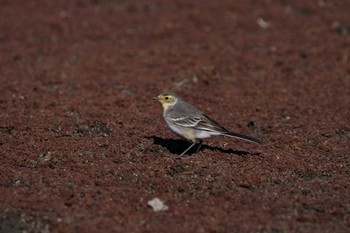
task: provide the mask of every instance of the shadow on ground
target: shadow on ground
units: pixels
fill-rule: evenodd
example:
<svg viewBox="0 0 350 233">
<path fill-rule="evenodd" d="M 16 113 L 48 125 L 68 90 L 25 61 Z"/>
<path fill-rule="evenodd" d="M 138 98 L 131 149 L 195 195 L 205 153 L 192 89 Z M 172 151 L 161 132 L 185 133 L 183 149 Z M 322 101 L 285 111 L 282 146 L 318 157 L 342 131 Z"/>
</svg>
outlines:
<svg viewBox="0 0 350 233">
<path fill-rule="evenodd" d="M 179 155 L 188 148 L 191 144 L 191 143 L 184 140 L 178 139 L 161 138 L 156 136 L 153 136 L 149 137 L 145 137 L 148 139 L 153 139 L 153 143 L 156 145 L 159 145 L 165 148 L 171 153 L 177 155 Z M 198 152 L 206 150 L 216 151 L 220 151 L 222 153 L 228 154 L 232 154 L 244 157 L 245 156 L 261 156 L 261 153 L 257 152 L 258 153 L 252 153 L 245 151 L 236 150 L 230 149 L 224 149 L 220 147 L 207 145 L 203 143 Z M 198 144 L 192 148 L 185 154 L 190 155 L 191 155 L 196 153 L 198 148 Z"/>
</svg>

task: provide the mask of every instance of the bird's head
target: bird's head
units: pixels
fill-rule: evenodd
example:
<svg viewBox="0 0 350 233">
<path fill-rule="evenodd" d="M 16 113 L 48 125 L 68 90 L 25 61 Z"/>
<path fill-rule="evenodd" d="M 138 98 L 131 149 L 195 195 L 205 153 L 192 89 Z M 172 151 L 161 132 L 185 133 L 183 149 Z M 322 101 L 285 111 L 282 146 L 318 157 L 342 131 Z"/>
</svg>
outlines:
<svg viewBox="0 0 350 233">
<path fill-rule="evenodd" d="M 171 106 L 173 106 L 177 101 L 179 97 L 174 93 L 172 92 L 165 92 L 153 98 L 157 100 L 162 104 L 164 110 Z"/>
</svg>

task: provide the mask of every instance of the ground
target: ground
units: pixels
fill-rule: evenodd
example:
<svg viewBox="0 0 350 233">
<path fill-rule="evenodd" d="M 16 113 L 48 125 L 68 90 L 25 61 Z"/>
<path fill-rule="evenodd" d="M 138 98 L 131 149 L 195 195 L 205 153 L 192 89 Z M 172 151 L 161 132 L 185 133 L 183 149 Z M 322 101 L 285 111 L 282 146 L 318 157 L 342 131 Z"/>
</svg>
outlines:
<svg viewBox="0 0 350 233">
<path fill-rule="evenodd" d="M 346 0 L 293 1 L 283 0 L 247 1 L 243 0 L 201 1 L 173 1 L 79 0 L 63 1 L 41 0 L 0 0 L 0 232 L 268 232 L 272 233 L 293 232 L 350 232 L 350 13 L 350 2 Z M 162 117 L 161 104 L 151 99 L 167 88 L 174 90 L 186 100 L 232 131 L 256 137 L 264 142 L 260 145 L 226 137 L 209 138 L 197 154 L 194 150 L 180 159 L 175 159 L 189 144 L 177 138 L 167 129 Z M 156 197 L 168 206 L 167 210 L 156 212 L 146 203 Z"/>
</svg>

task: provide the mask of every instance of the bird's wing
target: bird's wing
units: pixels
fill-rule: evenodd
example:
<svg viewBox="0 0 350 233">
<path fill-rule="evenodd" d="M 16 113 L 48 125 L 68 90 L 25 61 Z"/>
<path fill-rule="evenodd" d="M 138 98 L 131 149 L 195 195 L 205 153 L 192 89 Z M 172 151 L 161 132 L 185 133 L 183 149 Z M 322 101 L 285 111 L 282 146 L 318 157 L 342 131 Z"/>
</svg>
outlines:
<svg viewBox="0 0 350 233">
<path fill-rule="evenodd" d="M 224 133 L 229 132 L 226 129 L 221 126 L 215 121 L 209 117 L 203 114 L 201 118 L 201 121 L 197 124 L 196 129 L 209 131 L 213 132 Z"/>
<path fill-rule="evenodd" d="M 203 115 L 196 117 L 185 117 L 171 118 L 172 123 L 173 123 L 179 126 L 192 128 L 197 130 L 201 130 L 213 132 L 224 133 L 228 132 L 225 128 L 221 127 L 218 123 L 207 116 L 203 114 Z"/>
<path fill-rule="evenodd" d="M 190 117 L 192 118 L 186 117 L 172 117 L 171 120 L 172 123 L 179 126 L 192 128 L 196 126 L 201 120 L 201 118 L 199 117 Z"/>
</svg>

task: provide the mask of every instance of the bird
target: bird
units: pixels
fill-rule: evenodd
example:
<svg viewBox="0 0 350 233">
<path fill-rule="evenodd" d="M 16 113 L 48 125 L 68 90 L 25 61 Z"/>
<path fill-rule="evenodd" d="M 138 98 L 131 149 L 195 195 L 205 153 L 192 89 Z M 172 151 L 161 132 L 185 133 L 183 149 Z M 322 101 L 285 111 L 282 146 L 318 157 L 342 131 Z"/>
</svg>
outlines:
<svg viewBox="0 0 350 233">
<path fill-rule="evenodd" d="M 187 152 L 194 146 L 198 143 L 197 153 L 202 145 L 203 140 L 212 136 L 218 136 L 222 135 L 244 140 L 255 143 L 261 144 L 261 141 L 255 138 L 237 133 L 232 132 L 223 127 L 218 123 L 202 112 L 187 102 L 182 99 L 179 95 L 172 91 L 166 91 L 153 98 L 161 103 L 163 108 L 163 116 L 166 124 L 174 134 L 181 138 L 191 142 L 191 145 L 182 153 L 178 156 L 181 157 Z"/>
</svg>

